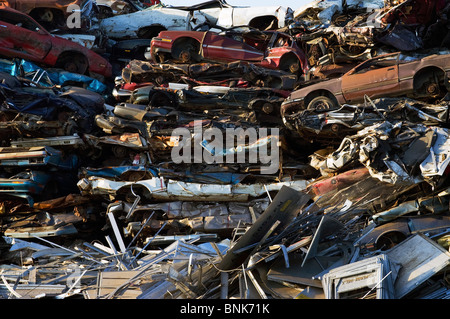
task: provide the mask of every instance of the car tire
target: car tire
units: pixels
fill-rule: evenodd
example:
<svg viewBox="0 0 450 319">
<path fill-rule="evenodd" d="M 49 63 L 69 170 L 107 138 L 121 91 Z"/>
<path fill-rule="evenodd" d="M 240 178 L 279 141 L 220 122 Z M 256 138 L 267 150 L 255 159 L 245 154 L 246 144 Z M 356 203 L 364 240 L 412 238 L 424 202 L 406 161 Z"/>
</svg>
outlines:
<svg viewBox="0 0 450 319">
<path fill-rule="evenodd" d="M 88 68 L 88 62 L 86 58 L 82 55 L 80 54 L 67 54 L 61 57 L 60 57 L 56 66 L 65 70 L 72 73 L 85 74 Z"/>
<path fill-rule="evenodd" d="M 445 94 L 447 90 L 445 86 L 445 75 L 442 71 L 432 70 L 427 70 L 423 72 L 417 72 L 414 78 L 414 94 L 416 98 L 422 98 L 431 99 L 442 98 Z"/>
<path fill-rule="evenodd" d="M 64 16 L 63 11 L 55 9 L 55 10 L 48 8 L 36 8 L 28 14 L 34 19 L 41 25 L 46 29 L 50 30 L 55 28 L 57 29 L 66 25 L 66 22 Z"/>
<path fill-rule="evenodd" d="M 200 61 L 199 48 L 199 44 L 196 43 L 192 41 L 185 41 L 187 42 L 182 42 L 174 44 L 174 46 L 172 49 L 172 55 L 174 59 L 179 61 L 183 63 L 195 63 Z"/>
<path fill-rule="evenodd" d="M 307 108 L 308 110 L 325 111 L 329 111 L 338 109 L 338 104 L 329 97 L 325 96 L 318 96 L 314 98 L 308 103 Z"/>
<path fill-rule="evenodd" d="M 435 81 L 429 81 L 425 83 L 424 84 L 422 88 L 422 89 L 425 94 L 431 98 L 435 98 L 440 96 L 441 95 L 441 91 L 439 83 Z"/>
<path fill-rule="evenodd" d="M 52 23 L 54 20 L 54 15 L 52 11 L 53 10 L 47 9 L 43 9 L 39 14 L 39 21 L 50 23 Z"/>
<path fill-rule="evenodd" d="M 300 74 L 301 68 L 299 60 L 294 56 L 290 56 L 288 57 L 283 59 L 280 64 L 279 69 L 283 71 L 298 75 Z"/>
</svg>

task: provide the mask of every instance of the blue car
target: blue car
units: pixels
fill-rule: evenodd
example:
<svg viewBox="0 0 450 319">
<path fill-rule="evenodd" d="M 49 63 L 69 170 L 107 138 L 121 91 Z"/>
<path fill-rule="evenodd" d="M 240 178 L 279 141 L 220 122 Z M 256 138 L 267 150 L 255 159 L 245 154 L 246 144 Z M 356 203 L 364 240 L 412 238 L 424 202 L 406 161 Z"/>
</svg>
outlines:
<svg viewBox="0 0 450 319">
<path fill-rule="evenodd" d="M 76 169 L 78 164 L 78 158 L 74 153 L 64 157 L 61 151 L 49 146 L 43 146 L 41 147 L 28 147 L 24 148 L 12 147 L 6 147 L 0 148 L 0 166 L 9 167 L 42 167 L 40 166 L 55 167 L 60 169 L 69 170 Z"/>
<path fill-rule="evenodd" d="M 34 196 L 43 194 L 44 190 L 51 179 L 51 175 L 49 173 L 38 171 L 25 171 L 8 178 L 0 178 L 0 196 L 14 197 L 24 199 L 28 202 L 29 206 L 32 207 L 34 203 Z"/>
</svg>

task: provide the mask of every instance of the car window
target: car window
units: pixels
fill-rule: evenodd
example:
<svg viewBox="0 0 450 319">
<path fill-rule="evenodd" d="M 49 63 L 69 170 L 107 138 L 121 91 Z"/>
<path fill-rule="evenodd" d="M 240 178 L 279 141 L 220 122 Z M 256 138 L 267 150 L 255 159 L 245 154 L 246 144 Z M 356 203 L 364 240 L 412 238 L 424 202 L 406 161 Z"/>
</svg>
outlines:
<svg viewBox="0 0 450 319">
<path fill-rule="evenodd" d="M 31 31 L 37 31 L 40 29 L 38 23 L 37 25 L 34 21 L 23 15 L 20 15 L 13 12 L 9 12 L 5 10 L 1 10 L 0 13 L 0 21 L 3 21 L 10 24 L 27 29 Z"/>
<path fill-rule="evenodd" d="M 382 57 L 370 60 L 362 64 L 355 69 L 354 74 L 360 74 L 364 73 L 368 71 L 382 68 L 391 67 L 397 65 L 398 55 L 388 55 L 390 56 Z"/>
<path fill-rule="evenodd" d="M 274 47 L 291 47 L 292 45 L 292 43 L 291 38 L 281 34 L 278 34 L 276 41 L 275 39 Z"/>
<path fill-rule="evenodd" d="M 408 55 L 400 54 L 399 57 L 399 64 L 408 63 L 410 62 L 419 60 L 421 58 L 409 56 Z"/>
<path fill-rule="evenodd" d="M 271 37 L 266 35 L 266 34 L 259 32 L 247 32 L 242 34 L 242 39 L 244 43 L 249 45 L 261 51 L 265 51 L 271 38 Z"/>
</svg>

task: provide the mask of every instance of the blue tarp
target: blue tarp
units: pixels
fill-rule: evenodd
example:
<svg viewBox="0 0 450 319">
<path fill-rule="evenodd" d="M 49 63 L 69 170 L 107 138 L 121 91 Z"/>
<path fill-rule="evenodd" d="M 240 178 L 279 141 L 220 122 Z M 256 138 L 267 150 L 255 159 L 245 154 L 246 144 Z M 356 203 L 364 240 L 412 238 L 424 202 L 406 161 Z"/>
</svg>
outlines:
<svg viewBox="0 0 450 319">
<path fill-rule="evenodd" d="M 64 86 L 65 84 L 72 85 L 75 83 L 82 83 L 86 89 L 103 95 L 107 91 L 107 86 L 99 81 L 88 76 L 69 72 L 64 70 L 51 68 L 47 69 L 43 69 L 31 62 L 21 59 L 23 60 L 16 60 L 12 61 L 6 60 L 0 60 L 0 72 L 8 73 L 14 76 L 22 76 L 22 70 L 25 75 L 24 77 L 30 80 L 36 79 L 39 85 L 49 87 L 55 85 L 59 85 Z"/>
</svg>

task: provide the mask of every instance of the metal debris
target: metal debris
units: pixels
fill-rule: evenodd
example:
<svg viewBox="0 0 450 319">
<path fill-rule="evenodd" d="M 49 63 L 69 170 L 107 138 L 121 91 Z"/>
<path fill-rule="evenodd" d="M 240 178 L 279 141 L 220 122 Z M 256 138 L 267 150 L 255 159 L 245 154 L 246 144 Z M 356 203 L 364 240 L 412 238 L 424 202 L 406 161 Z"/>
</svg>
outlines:
<svg viewBox="0 0 450 319">
<path fill-rule="evenodd" d="M 76 33 L 66 29 L 59 19 L 60 0 L 50 7 L 32 6 L 5 0 L 0 8 L 1 33 L 0 88 L 0 299 L 185 299 L 194 300 L 349 299 L 449 299 L 450 293 L 448 273 L 450 261 L 449 114 L 448 48 L 448 4 L 440 1 L 356 1 L 320 0 L 299 8 L 268 7 L 240 8 L 218 0 L 172 8 L 159 1 L 83 1 L 83 25 Z M 39 29 L 26 29 L 26 21 Z M 70 47 L 71 55 L 60 53 Z M 147 23 L 159 21 L 158 28 Z M 184 312 L 196 313 L 195 307 Z"/>
</svg>

